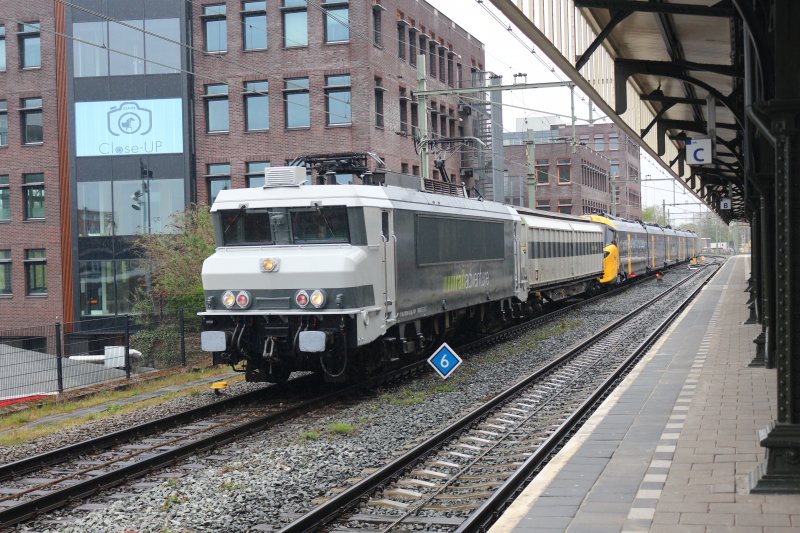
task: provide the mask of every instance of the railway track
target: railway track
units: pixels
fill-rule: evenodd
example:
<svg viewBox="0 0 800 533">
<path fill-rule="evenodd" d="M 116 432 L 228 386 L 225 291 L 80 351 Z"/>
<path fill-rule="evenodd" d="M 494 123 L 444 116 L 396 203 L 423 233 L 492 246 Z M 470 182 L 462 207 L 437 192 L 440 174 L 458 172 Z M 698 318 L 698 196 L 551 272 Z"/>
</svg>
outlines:
<svg viewBox="0 0 800 533">
<path fill-rule="evenodd" d="M 0 496 L 0 528 L 26 521 L 38 515 L 70 504 L 112 487 L 142 476 L 191 456 L 265 429 L 360 392 L 403 379 L 429 369 L 424 360 L 345 388 L 331 388 L 309 399 L 308 391 L 323 388 L 313 375 L 294 379 L 285 385 L 251 392 L 137 426 L 12 463 L 0 466 L 0 481 L 4 486 Z M 586 304 L 631 287 L 627 286 L 574 304 L 459 347 L 461 353 L 466 354 L 511 338 Z"/>
<path fill-rule="evenodd" d="M 474 531 L 483 529 L 528 481 L 630 369 L 646 350 L 707 282 L 710 276 L 682 303 L 671 308 L 668 316 L 635 347 L 629 341 L 642 328 L 634 319 L 652 310 L 657 303 L 697 275 L 690 277 L 631 313 L 621 318 L 509 389 L 348 489 L 341 492 L 282 529 L 283 533 L 313 531 L 351 532 L 364 531 Z"/>
</svg>

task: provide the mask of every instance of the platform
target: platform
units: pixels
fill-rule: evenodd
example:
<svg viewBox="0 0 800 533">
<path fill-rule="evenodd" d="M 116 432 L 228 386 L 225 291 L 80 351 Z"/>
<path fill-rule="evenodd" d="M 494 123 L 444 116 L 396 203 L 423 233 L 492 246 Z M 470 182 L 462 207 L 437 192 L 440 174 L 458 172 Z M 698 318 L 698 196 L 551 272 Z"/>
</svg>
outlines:
<svg viewBox="0 0 800 533">
<path fill-rule="evenodd" d="M 731 258 L 624 381 L 557 456 L 506 511 L 489 532 L 570 532 L 574 533 L 633 532 L 760 532 L 800 531 L 800 495 L 750 494 L 754 473 L 766 456 L 756 433 L 776 419 L 776 370 L 747 367 L 756 354 L 754 340 L 761 326 L 743 324 L 748 317 L 746 283 L 750 262 L 749 255 Z"/>
</svg>

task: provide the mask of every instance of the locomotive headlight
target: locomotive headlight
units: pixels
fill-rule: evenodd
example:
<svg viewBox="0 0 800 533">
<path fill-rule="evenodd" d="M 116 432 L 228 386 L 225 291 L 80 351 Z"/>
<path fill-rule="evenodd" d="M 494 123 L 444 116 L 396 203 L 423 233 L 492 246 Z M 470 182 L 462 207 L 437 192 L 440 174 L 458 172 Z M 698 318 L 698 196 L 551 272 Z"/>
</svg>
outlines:
<svg viewBox="0 0 800 533">
<path fill-rule="evenodd" d="M 324 306 L 326 299 L 324 292 L 318 289 L 312 292 L 310 299 L 311 304 L 318 309 Z"/>
<path fill-rule="evenodd" d="M 251 300 L 249 293 L 246 291 L 240 291 L 236 297 L 236 303 L 241 309 L 246 309 L 250 306 Z"/>
<path fill-rule="evenodd" d="M 273 272 L 278 271 L 279 267 L 279 260 L 275 258 L 263 258 L 260 262 L 260 267 L 262 272 Z"/>
<path fill-rule="evenodd" d="M 299 307 L 304 308 L 309 304 L 309 298 L 307 293 L 305 290 L 301 290 L 296 293 L 295 297 L 295 301 Z"/>
<path fill-rule="evenodd" d="M 226 308 L 231 309 L 235 306 L 236 298 L 232 291 L 228 290 L 223 294 L 222 299 L 222 303 Z"/>
</svg>

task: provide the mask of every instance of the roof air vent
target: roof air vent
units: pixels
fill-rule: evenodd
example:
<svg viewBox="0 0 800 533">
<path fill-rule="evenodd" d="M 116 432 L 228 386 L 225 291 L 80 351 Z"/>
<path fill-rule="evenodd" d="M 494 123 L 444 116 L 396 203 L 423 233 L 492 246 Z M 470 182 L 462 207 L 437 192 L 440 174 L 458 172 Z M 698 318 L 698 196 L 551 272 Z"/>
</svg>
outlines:
<svg viewBox="0 0 800 533">
<path fill-rule="evenodd" d="M 277 187 L 284 187 L 299 186 L 305 183 L 306 179 L 306 168 L 301 166 L 286 166 L 284 167 L 271 167 L 266 169 L 265 174 L 265 181 L 264 188 Z"/>
</svg>

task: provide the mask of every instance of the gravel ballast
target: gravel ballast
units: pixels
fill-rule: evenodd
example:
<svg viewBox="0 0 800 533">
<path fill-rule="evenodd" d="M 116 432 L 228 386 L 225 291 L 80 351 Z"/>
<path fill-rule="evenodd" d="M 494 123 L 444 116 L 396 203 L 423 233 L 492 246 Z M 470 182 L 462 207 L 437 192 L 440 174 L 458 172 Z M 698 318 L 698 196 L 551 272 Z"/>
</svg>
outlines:
<svg viewBox="0 0 800 533">
<path fill-rule="evenodd" d="M 376 392 L 374 396 L 347 406 L 331 406 L 297 422 L 287 423 L 220 448 L 182 464 L 92 498 L 84 503 L 103 504 L 106 508 L 83 511 L 68 508 L 40 517 L 38 521 L 17 527 L 21 531 L 97 532 L 236 531 L 270 531 L 288 523 L 296 514 L 308 511 L 332 488 L 348 486 L 351 479 L 361 477 L 445 426 L 450 420 L 475 407 L 577 343 L 684 278 L 690 272 L 683 267 L 667 274 L 663 283 L 647 281 L 623 293 L 570 312 L 514 340 L 465 358 L 464 364 L 446 382 L 431 373 L 400 386 Z M 212 398 L 203 395 L 185 398 L 137 412 L 97 422 L 75 430 L 85 438 L 182 410 Z M 67 435 L 56 435 L 26 446 L 46 446 L 49 438 L 62 445 L 70 440 Z M 698 281 L 678 290 L 671 308 L 697 286 Z"/>
</svg>

